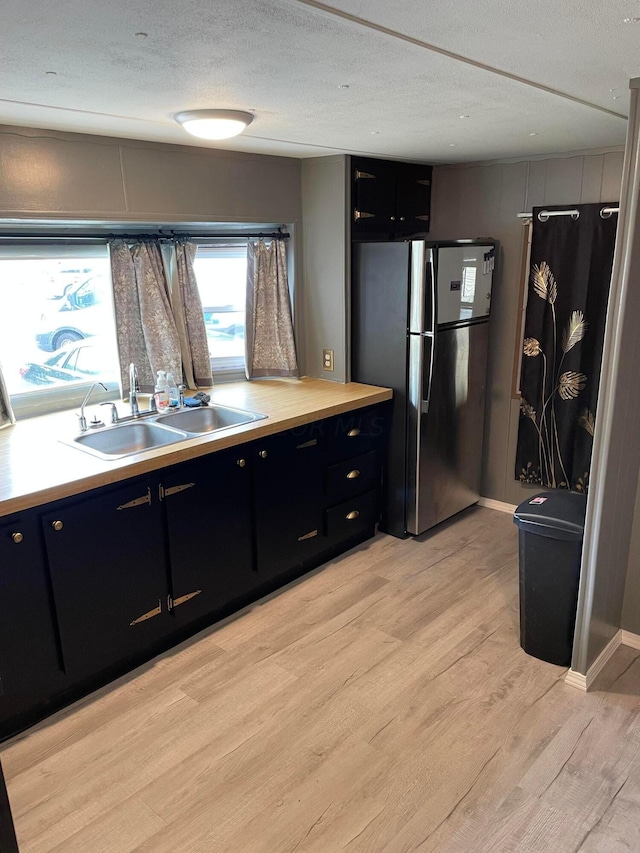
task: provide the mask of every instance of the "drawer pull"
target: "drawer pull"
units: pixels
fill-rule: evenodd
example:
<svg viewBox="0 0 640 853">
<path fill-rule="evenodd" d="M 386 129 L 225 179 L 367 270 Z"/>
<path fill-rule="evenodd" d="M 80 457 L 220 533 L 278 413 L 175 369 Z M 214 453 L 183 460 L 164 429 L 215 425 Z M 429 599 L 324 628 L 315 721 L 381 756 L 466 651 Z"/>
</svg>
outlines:
<svg viewBox="0 0 640 853">
<path fill-rule="evenodd" d="M 62 530 L 64 526 L 62 521 L 58 520 L 57 520 L 51 523 L 52 528 L 56 531 L 58 531 Z"/>
<path fill-rule="evenodd" d="M 258 452 L 259 457 L 263 459 L 267 458 L 268 454 L 269 453 L 265 450 L 263 450 Z"/>
<path fill-rule="evenodd" d="M 359 428 L 352 428 L 347 434 L 348 437 L 355 437 L 359 435 L 361 431 Z"/>
<path fill-rule="evenodd" d="M 346 475 L 348 479 L 353 480 L 351 479 L 355 479 L 359 477 L 361 472 L 357 469 L 353 469 Z"/>
<path fill-rule="evenodd" d="M 317 439 L 312 439 L 296 446 L 297 451 L 298 450 L 307 448 L 318 445 L 317 444 Z"/>
<path fill-rule="evenodd" d="M 246 464 L 246 460 L 243 458 L 241 458 L 237 460 L 237 465 L 242 468 L 243 466 L 244 468 Z"/>
<path fill-rule="evenodd" d="M 346 515 L 346 519 L 349 520 L 353 520 L 358 518 L 360 514 L 358 510 L 353 510 Z"/>
<path fill-rule="evenodd" d="M 319 530 L 315 529 L 306 534 L 302 535 L 303 536 L 298 537 L 298 541 L 302 541 L 310 539 L 315 537 L 318 535 L 318 531 Z"/>
<path fill-rule="evenodd" d="M 19 532 L 15 532 L 11 534 L 11 538 L 14 543 L 17 544 L 21 543 L 23 540 L 23 534 Z"/>
</svg>

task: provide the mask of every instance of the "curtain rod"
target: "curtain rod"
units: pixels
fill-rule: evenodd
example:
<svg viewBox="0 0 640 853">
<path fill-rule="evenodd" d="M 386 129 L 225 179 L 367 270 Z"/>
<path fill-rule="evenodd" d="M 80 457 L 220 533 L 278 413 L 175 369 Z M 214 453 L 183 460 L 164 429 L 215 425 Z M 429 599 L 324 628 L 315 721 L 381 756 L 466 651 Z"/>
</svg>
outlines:
<svg viewBox="0 0 640 853">
<path fill-rule="evenodd" d="M 241 233 L 223 232 L 210 232 L 193 234 L 186 232 L 163 232 L 118 233 L 101 231 L 97 232 L 87 232 L 80 234 L 73 234 L 57 232 L 42 233 L 32 232 L 4 232 L 0 234 L 0 241 L 31 240 L 44 241 L 51 240 L 72 242 L 86 240 L 106 240 L 110 241 L 116 239 L 128 240 L 151 239 L 169 240 L 178 239 L 268 239 L 285 240 L 291 238 L 289 233 L 278 230 L 277 232 L 245 232 Z"/>
<path fill-rule="evenodd" d="M 580 211 L 574 208 L 573 209 L 561 210 L 557 210 L 553 211 L 544 209 L 538 212 L 538 220 L 544 222 L 550 217 L 570 215 L 573 219 L 579 219 Z M 614 213 L 619 213 L 619 207 L 603 207 L 600 211 L 600 216 L 603 218 L 608 218 Z M 522 212 L 517 214 L 517 218 L 526 219 L 533 219 L 533 213 L 524 213 Z"/>
</svg>

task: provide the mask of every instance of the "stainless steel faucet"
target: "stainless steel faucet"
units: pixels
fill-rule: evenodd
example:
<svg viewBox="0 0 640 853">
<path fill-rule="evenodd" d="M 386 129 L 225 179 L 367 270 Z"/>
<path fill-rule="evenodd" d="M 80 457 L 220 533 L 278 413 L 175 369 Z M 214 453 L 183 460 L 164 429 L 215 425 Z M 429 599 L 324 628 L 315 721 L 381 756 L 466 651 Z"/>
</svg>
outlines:
<svg viewBox="0 0 640 853">
<path fill-rule="evenodd" d="M 129 370 L 129 388 L 130 394 L 131 416 L 136 419 L 139 415 L 139 409 L 137 396 L 139 389 L 137 369 L 134 363 L 130 363 Z"/>
<path fill-rule="evenodd" d="M 79 423 L 80 430 L 83 432 L 87 430 L 87 424 L 86 419 L 84 413 L 84 409 L 94 389 L 98 386 L 102 387 L 106 391 L 108 390 L 106 386 L 101 382 L 98 381 L 93 383 L 85 396 L 83 400 L 80 408 Z"/>
<path fill-rule="evenodd" d="M 153 394 L 150 396 L 149 407 L 147 410 L 141 412 L 139 408 L 138 399 L 138 395 L 140 392 L 137 369 L 135 363 L 130 363 L 129 370 L 129 381 L 130 395 L 131 413 L 129 417 L 135 419 L 144 416 L 152 414 L 157 412 L 157 408 L 155 398 Z"/>
</svg>

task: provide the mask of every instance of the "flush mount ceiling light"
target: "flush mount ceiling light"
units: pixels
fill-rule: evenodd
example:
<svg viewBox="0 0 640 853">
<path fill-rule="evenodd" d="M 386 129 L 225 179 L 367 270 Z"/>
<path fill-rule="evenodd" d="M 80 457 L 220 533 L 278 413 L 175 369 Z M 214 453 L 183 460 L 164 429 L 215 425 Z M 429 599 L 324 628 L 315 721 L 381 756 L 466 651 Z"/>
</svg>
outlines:
<svg viewBox="0 0 640 853">
<path fill-rule="evenodd" d="M 239 134 L 253 121 L 254 116 L 250 112 L 218 109 L 205 109 L 181 112 L 175 115 L 175 120 L 183 126 L 186 131 L 195 136 L 205 139 L 217 140 L 230 138 Z"/>
</svg>

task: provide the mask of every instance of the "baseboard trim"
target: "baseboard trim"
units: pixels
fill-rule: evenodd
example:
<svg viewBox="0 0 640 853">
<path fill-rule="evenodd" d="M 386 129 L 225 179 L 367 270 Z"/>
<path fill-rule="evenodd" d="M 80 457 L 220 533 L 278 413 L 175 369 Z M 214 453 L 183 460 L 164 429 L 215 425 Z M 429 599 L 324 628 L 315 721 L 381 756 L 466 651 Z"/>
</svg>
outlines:
<svg viewBox="0 0 640 853">
<path fill-rule="evenodd" d="M 621 644 L 640 651 L 640 635 L 630 632 L 623 630 L 621 632 Z"/>
<path fill-rule="evenodd" d="M 618 630 L 593 663 L 585 675 L 570 669 L 565 678 L 565 683 L 584 692 L 588 691 L 597 677 L 622 643 L 623 630 Z M 640 638 L 635 635 L 629 635 L 637 638 L 640 649 Z"/>
<path fill-rule="evenodd" d="M 517 508 L 517 506 L 489 498 L 484 497 L 480 497 L 478 503 L 479 506 L 485 507 L 506 513 L 513 514 Z"/>
</svg>

